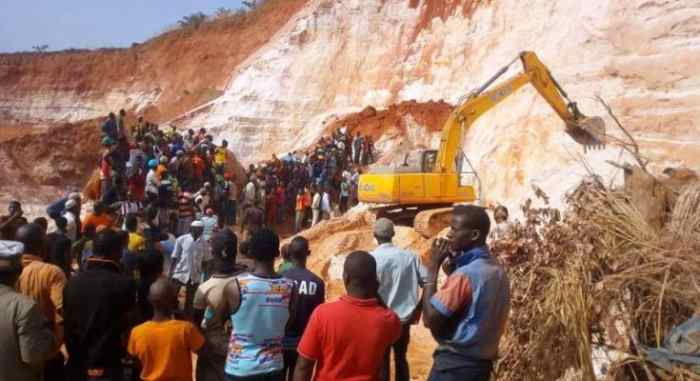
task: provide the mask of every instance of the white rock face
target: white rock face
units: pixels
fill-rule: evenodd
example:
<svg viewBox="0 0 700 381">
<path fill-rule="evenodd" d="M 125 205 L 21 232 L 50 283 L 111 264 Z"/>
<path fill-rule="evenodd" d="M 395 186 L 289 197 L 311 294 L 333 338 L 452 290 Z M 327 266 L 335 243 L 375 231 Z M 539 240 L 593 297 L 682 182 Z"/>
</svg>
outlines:
<svg viewBox="0 0 700 381">
<path fill-rule="evenodd" d="M 669 164 L 697 167 L 700 162 L 700 133 L 696 124 L 700 121 L 700 2 L 696 0 L 658 1 L 648 0 L 534 1 L 500 0 L 478 5 L 468 17 L 459 5 L 444 18 L 425 19 L 434 10 L 450 2 L 433 0 L 313 0 L 267 44 L 232 73 L 225 94 L 187 120 L 187 126 L 213 128 L 232 143 L 244 163 L 268 158 L 271 153 L 281 153 L 307 145 L 321 134 L 326 117 L 371 105 L 378 108 L 404 100 L 446 100 L 455 104 L 468 91 L 475 88 L 523 50 L 535 51 L 585 114 L 606 116 L 608 130 L 619 136 L 612 121 L 592 98 L 597 94 L 609 101 L 624 125 L 636 135 L 645 153 L 657 162 L 657 169 Z M 532 88 L 522 89 L 480 119 L 464 137 L 464 149 L 479 168 L 486 200 L 514 205 L 529 196 L 532 183 L 542 188 L 556 200 L 587 173 L 586 166 L 609 177 L 616 172 L 604 162 L 621 158 L 621 149 L 609 146 L 605 150 L 586 153 L 563 132 L 564 124 Z M 380 143 L 387 148 L 399 145 L 388 137 Z M 436 140 L 434 134 L 423 141 Z"/>
</svg>

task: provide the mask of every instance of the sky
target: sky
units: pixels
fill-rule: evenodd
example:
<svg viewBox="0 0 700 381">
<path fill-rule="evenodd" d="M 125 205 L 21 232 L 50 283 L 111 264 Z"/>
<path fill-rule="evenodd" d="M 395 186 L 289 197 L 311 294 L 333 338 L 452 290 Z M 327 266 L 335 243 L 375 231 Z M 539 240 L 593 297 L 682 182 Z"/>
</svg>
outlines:
<svg viewBox="0 0 700 381">
<path fill-rule="evenodd" d="M 128 47 L 135 42 L 142 42 L 161 33 L 184 16 L 200 11 L 212 15 L 219 7 L 234 8 L 241 8 L 241 0 L 0 0 L 0 52 L 31 51 L 33 46 L 49 45 L 49 50 L 60 50 L 70 48 Z"/>
</svg>

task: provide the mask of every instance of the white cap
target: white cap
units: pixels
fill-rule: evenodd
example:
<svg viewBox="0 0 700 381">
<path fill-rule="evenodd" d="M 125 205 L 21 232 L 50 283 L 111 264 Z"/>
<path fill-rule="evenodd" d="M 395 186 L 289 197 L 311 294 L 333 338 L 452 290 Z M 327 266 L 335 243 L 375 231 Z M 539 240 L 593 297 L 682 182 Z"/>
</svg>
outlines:
<svg viewBox="0 0 700 381">
<path fill-rule="evenodd" d="M 77 204 L 76 200 L 72 198 L 68 200 L 67 200 L 65 204 L 65 209 L 70 209 L 76 206 Z"/>
<path fill-rule="evenodd" d="M 192 222 L 190 226 L 193 227 L 199 228 L 203 228 L 204 226 L 204 225 L 201 220 L 196 220 Z"/>
</svg>

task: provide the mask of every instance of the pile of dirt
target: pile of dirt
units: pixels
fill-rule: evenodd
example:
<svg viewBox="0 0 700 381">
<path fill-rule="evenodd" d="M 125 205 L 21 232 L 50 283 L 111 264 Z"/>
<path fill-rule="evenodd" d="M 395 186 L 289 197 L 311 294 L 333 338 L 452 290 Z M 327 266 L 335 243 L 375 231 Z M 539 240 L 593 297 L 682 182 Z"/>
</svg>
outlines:
<svg viewBox="0 0 700 381">
<path fill-rule="evenodd" d="M 37 128 L 27 129 L 15 136 L 0 140 L 0 177 L 7 180 L 0 183 L 1 199 L 14 198 L 29 202 L 45 202 L 69 190 L 81 188 L 98 162 L 101 148 L 99 127 L 97 119 L 76 123 L 67 123 L 45 128 Z"/>
<path fill-rule="evenodd" d="M 357 250 L 371 251 L 377 246 L 372 233 L 371 215 L 360 207 L 356 207 L 343 216 L 324 221 L 300 234 L 309 240 L 311 252 L 308 262 L 308 267 L 325 280 L 327 289 L 327 300 L 331 301 L 336 299 L 345 293 L 342 277 L 342 270 L 345 257 L 350 253 Z M 432 364 L 432 354 L 435 348 L 436 344 L 429 331 L 420 323 L 412 327 L 412 334 L 408 357 L 413 379 L 426 380 Z M 412 251 L 424 257 L 433 241 L 424 238 L 412 228 L 397 226 L 394 242 L 399 246 Z M 289 243 L 289 239 L 281 243 Z"/>
<path fill-rule="evenodd" d="M 357 133 L 367 136 L 371 136 L 374 141 L 378 141 L 383 136 L 388 135 L 405 136 L 410 132 L 406 122 L 406 117 L 410 116 L 418 125 L 422 126 L 429 132 L 440 132 L 448 118 L 454 106 L 443 101 L 432 101 L 426 102 L 406 101 L 391 105 L 382 111 L 369 106 L 360 112 L 349 114 L 333 122 L 329 123 L 324 134 L 328 134 L 339 128 L 345 127 L 353 136 Z"/>
</svg>

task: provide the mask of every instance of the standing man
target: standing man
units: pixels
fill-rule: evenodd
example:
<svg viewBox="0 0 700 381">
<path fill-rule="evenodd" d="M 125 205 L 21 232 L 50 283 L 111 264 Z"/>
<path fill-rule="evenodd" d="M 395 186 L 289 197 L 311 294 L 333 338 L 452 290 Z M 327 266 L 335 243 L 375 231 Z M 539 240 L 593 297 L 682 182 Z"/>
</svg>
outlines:
<svg viewBox="0 0 700 381">
<path fill-rule="evenodd" d="M 25 381 L 41 381 L 44 363 L 54 352 L 58 346 L 51 329 L 46 325 L 40 309 L 35 301 L 21 294 L 14 289 L 22 270 L 21 256 L 24 249 L 21 243 L 10 241 L 0 241 L 0 304 L 2 308 L 0 312 L 0 380 Z"/>
<path fill-rule="evenodd" d="M 290 319 L 293 323 L 287 326 L 283 343 L 284 355 L 284 376 L 286 381 L 292 381 L 298 355 L 296 350 L 313 311 L 325 301 L 325 284 L 323 280 L 306 268 L 307 259 L 310 254 L 308 241 L 300 236 L 294 237 L 288 247 L 289 258 L 292 264 L 291 268 L 282 273 L 284 277 L 293 281 L 295 286 L 294 296 L 296 301 L 295 316 Z"/>
<path fill-rule="evenodd" d="M 321 206 L 322 196 L 321 192 L 317 190 L 314 194 L 311 206 L 312 210 L 312 226 L 315 226 L 320 221 L 321 215 Z"/>
<path fill-rule="evenodd" d="M 435 241 L 431 253 L 423 300 L 423 321 L 438 342 L 429 381 L 488 381 L 498 354 L 498 346 L 505 327 L 510 307 L 509 281 L 505 269 L 490 254 L 486 241 L 490 227 L 490 220 L 484 209 L 473 205 L 454 206 L 450 233 L 447 240 L 439 239 Z M 436 291 L 437 276 L 442 264 L 449 256 L 455 267 L 440 291 Z"/>
<path fill-rule="evenodd" d="M 282 343 L 289 317 L 294 315 L 293 282 L 281 276 L 274 271 L 274 261 L 279 255 L 279 238 L 271 229 L 263 228 L 254 233 L 249 241 L 248 255 L 254 260 L 254 266 L 249 273 L 238 276 L 235 281 L 229 282 L 224 289 L 222 302 L 217 315 L 221 317 L 230 317 L 233 328 L 230 340 L 228 357 L 226 361 L 225 372 L 229 381 L 242 380 L 283 381 L 283 364 Z"/>
<path fill-rule="evenodd" d="M 55 219 L 56 230 L 54 232 L 47 234 L 48 256 L 50 262 L 62 269 L 66 277 L 70 277 L 72 261 L 71 250 L 72 243 L 67 234 L 67 222 L 65 218 L 60 216 Z"/>
<path fill-rule="evenodd" d="M 396 373 L 395 377 L 396 381 L 410 381 L 410 372 L 406 356 L 410 339 L 410 326 L 416 323 L 420 308 L 419 289 L 427 279 L 427 271 L 423 266 L 419 258 L 414 254 L 395 246 L 392 242 L 395 232 L 393 222 L 385 217 L 376 221 L 374 228 L 374 235 L 379 245 L 371 254 L 377 263 L 377 275 L 379 282 L 379 294 L 388 307 L 394 311 L 400 319 L 402 328 L 401 337 L 392 346 L 394 353 L 395 369 Z M 389 381 L 389 364 L 391 348 L 386 353 L 379 380 Z"/>
<path fill-rule="evenodd" d="M 363 143 L 363 140 L 359 132 L 357 132 L 355 137 L 352 142 L 352 160 L 355 165 L 359 164 L 360 160 Z"/>
<path fill-rule="evenodd" d="M 67 379 L 71 381 L 122 381 L 123 368 L 122 361 L 126 353 L 124 339 L 129 330 L 134 324 L 134 314 L 136 310 L 136 286 L 130 278 L 120 273 L 119 261 L 123 250 L 124 243 L 121 235 L 114 230 L 105 229 L 95 235 L 93 242 L 93 255 L 86 261 L 85 270 L 70 279 L 65 289 L 65 326 L 66 348 L 70 357 L 66 366 Z"/>
<path fill-rule="evenodd" d="M 400 321 L 394 312 L 380 305 L 378 298 L 378 283 L 376 275 L 376 263 L 372 256 L 362 251 L 357 251 L 348 255 L 344 267 L 343 278 L 347 294 L 337 301 L 320 305 L 312 314 L 298 348 L 299 356 L 294 374 L 294 381 L 310 381 L 316 366 L 315 379 L 319 381 L 364 380 L 376 380 L 386 351 L 401 335 Z"/>
<path fill-rule="evenodd" d="M 222 301 L 224 287 L 247 268 L 236 264 L 237 248 L 237 237 L 231 230 L 225 229 L 213 235 L 211 244 L 213 261 L 213 273 L 210 279 L 200 285 L 195 294 L 194 301 L 194 323 L 202 328 L 207 344 L 198 355 L 196 371 L 198 381 L 225 381 L 225 376 L 224 370 L 228 345 L 228 338 L 225 327 L 220 321 L 225 319 L 215 320 L 215 313 L 218 309 Z"/>
<path fill-rule="evenodd" d="M 174 249 L 171 256 L 172 263 L 170 268 L 169 277 L 174 283 L 178 294 L 183 285 L 186 289 L 186 294 L 184 312 L 188 318 L 192 318 L 194 295 L 201 281 L 202 273 L 202 265 L 205 253 L 206 246 L 203 236 L 203 223 L 200 221 L 191 222 L 190 233 L 177 238 Z"/>
<path fill-rule="evenodd" d="M 20 201 L 10 201 L 8 208 L 8 215 L 0 217 L 0 239 L 11 241 L 15 240 L 15 234 L 20 227 L 28 223 L 27 219 L 23 217 L 23 213 Z"/>
<path fill-rule="evenodd" d="M 22 257 L 22 263 L 23 269 L 17 284 L 20 292 L 36 301 L 41 311 L 53 330 L 59 345 L 62 343 L 64 335 L 64 306 L 63 293 L 66 282 L 66 277 L 63 271 L 57 266 L 45 262 L 48 253 L 45 232 L 39 224 L 31 223 L 21 227 L 17 230 L 16 239 L 24 245 L 24 253 Z M 63 365 L 64 359 L 62 354 L 57 349 L 45 364 L 45 381 L 64 380 Z"/>
<path fill-rule="evenodd" d="M 332 205 L 329 187 L 325 186 L 323 189 L 323 192 L 321 196 L 321 203 L 320 205 L 322 220 L 327 220 L 331 218 L 332 209 Z"/>
</svg>

